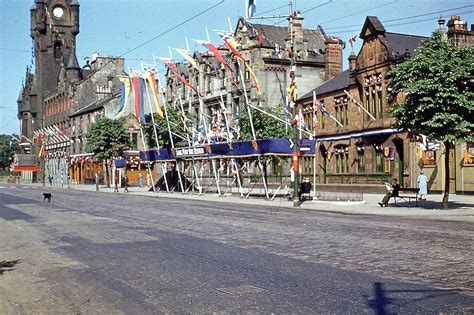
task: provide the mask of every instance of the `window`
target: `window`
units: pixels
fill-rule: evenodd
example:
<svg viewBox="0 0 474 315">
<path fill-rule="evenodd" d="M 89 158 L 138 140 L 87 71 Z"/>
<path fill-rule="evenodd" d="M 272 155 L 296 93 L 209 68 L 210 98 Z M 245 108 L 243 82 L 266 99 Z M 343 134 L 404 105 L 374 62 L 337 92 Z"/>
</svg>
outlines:
<svg viewBox="0 0 474 315">
<path fill-rule="evenodd" d="M 380 173 L 384 172 L 384 163 L 383 146 L 381 145 L 374 145 L 375 157 L 375 171 L 376 173 Z"/>
<path fill-rule="evenodd" d="M 132 148 L 134 149 L 138 149 L 138 133 L 133 132 L 132 134 L 131 132 L 131 138 Z"/>
<path fill-rule="evenodd" d="M 54 58 L 57 59 L 61 59 L 62 55 L 61 49 L 62 51 L 62 45 L 60 41 L 56 41 L 54 44 Z"/>
<path fill-rule="evenodd" d="M 349 152 L 349 147 L 346 145 L 341 145 L 336 147 L 334 153 L 335 157 L 335 173 L 340 174 L 345 174 L 349 173 L 349 158 L 348 160 Z"/>
<path fill-rule="evenodd" d="M 356 145 L 357 153 L 357 161 L 356 159 L 357 165 L 357 173 L 361 174 L 365 173 L 365 161 L 364 154 L 365 156 L 364 148 L 363 144 L 358 144 Z"/>
<path fill-rule="evenodd" d="M 318 112 L 321 112 L 321 120 L 320 118 L 321 125 L 321 129 L 324 129 L 325 127 L 325 114 L 324 114 L 320 111 Z M 324 101 L 320 101 L 321 105 L 325 106 L 324 105 Z"/>
<path fill-rule="evenodd" d="M 383 116 L 383 103 L 382 92 L 380 88 L 380 91 L 377 92 L 377 101 L 378 105 L 377 112 L 377 118 L 382 118 Z"/>
<path fill-rule="evenodd" d="M 342 97 L 342 96 L 334 99 L 335 107 L 335 114 L 336 118 L 342 125 L 347 126 L 348 124 L 348 98 Z M 336 122 L 336 126 L 339 126 Z"/>
</svg>

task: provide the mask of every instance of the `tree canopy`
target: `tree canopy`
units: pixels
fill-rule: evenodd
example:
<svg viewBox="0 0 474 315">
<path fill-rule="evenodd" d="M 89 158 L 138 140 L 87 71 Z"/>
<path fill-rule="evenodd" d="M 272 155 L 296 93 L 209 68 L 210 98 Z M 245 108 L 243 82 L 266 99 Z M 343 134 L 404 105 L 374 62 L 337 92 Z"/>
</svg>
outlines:
<svg viewBox="0 0 474 315">
<path fill-rule="evenodd" d="M 388 73 L 389 78 L 388 87 L 391 95 L 405 94 L 404 100 L 396 104 L 392 111 L 395 118 L 395 126 L 407 130 L 425 135 L 432 139 L 442 140 L 445 148 L 444 175 L 444 192 L 442 208 L 447 210 L 448 206 L 450 179 L 450 171 L 449 152 L 451 144 L 473 140 L 474 120 L 474 92 L 471 85 L 467 84 L 468 79 L 474 75 L 474 47 L 458 49 L 449 43 L 442 32 L 435 32 L 433 36 L 421 44 L 415 57 L 404 62 L 396 67 Z"/>
<path fill-rule="evenodd" d="M 185 129 L 181 112 L 178 108 L 171 106 L 167 106 L 167 112 L 168 118 L 173 136 L 173 141 L 176 147 L 184 146 L 188 146 L 186 135 L 186 133 L 191 133 L 193 124 L 197 121 L 195 115 L 189 114 L 186 115 L 186 129 Z M 159 118 L 155 112 L 154 117 L 156 132 L 160 146 L 171 145 L 168 126 L 165 120 Z M 150 117 L 147 117 L 146 121 L 151 123 L 146 125 L 144 129 L 147 141 L 147 145 L 150 149 L 156 147 L 156 139 L 152 121 Z"/>
<path fill-rule="evenodd" d="M 419 48 L 415 57 L 404 62 L 393 69 L 388 73 L 389 79 L 388 85 L 391 95 L 402 93 L 406 95 L 403 101 L 395 105 L 393 109 L 393 114 L 396 119 L 395 126 L 424 134 L 430 138 L 452 143 L 464 141 L 473 141 L 472 133 L 474 129 L 474 92 L 471 86 L 462 83 L 468 78 L 474 76 L 474 48 L 470 47 L 459 50 L 445 40 L 443 33 L 435 32 L 431 38 L 423 42 Z"/>
<path fill-rule="evenodd" d="M 87 141 L 86 150 L 89 152 L 94 153 L 94 156 L 101 159 L 107 159 L 121 155 L 124 148 L 131 145 L 129 136 L 122 122 L 118 120 L 114 120 L 107 118 L 102 118 L 93 123 L 86 136 Z"/>
<path fill-rule="evenodd" d="M 251 108 L 252 119 L 257 140 L 258 139 L 283 138 L 289 138 L 290 136 L 291 128 L 287 128 L 283 122 L 279 121 L 272 117 L 255 109 Z M 240 130 L 240 136 L 241 140 L 253 140 L 249 116 L 247 110 L 242 110 L 240 114 L 239 124 Z M 275 106 L 271 106 L 262 108 L 267 112 L 284 119 L 285 115 L 284 110 L 282 105 Z"/>
<path fill-rule="evenodd" d="M 17 140 L 12 141 L 13 137 L 9 135 L 0 135 L 0 169 L 3 170 L 9 170 L 9 168 L 12 162 L 13 162 L 13 158 L 14 154 L 19 152 L 20 150 L 19 144 Z M 17 136 L 13 135 L 17 138 L 19 138 Z"/>
</svg>

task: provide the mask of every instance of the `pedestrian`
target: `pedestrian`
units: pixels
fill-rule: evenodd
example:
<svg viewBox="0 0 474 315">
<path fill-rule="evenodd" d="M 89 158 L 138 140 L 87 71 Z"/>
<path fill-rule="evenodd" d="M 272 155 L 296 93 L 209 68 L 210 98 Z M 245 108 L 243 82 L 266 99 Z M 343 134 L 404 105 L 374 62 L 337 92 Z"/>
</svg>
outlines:
<svg viewBox="0 0 474 315">
<path fill-rule="evenodd" d="M 118 188 L 119 182 L 119 172 L 117 171 L 115 171 L 114 178 L 114 192 L 119 192 Z"/>
<path fill-rule="evenodd" d="M 95 172 L 95 177 L 96 191 L 99 191 L 99 186 L 100 178 L 98 174 L 96 173 Z"/>
<path fill-rule="evenodd" d="M 146 176 L 147 187 L 150 188 L 152 187 L 152 184 L 151 179 L 149 173 L 147 173 Z"/>
<path fill-rule="evenodd" d="M 51 187 L 52 185 L 52 183 L 53 177 L 50 173 L 48 176 L 48 180 Z"/>
<path fill-rule="evenodd" d="M 384 197 L 382 201 L 378 203 L 381 207 L 387 207 L 389 202 L 390 198 L 399 196 L 400 185 L 398 183 L 396 178 L 392 179 L 392 183 L 390 187 L 391 188 L 387 194 Z"/>
<path fill-rule="evenodd" d="M 309 178 L 305 177 L 301 183 L 300 182 L 300 187 L 298 192 L 298 196 L 300 201 L 304 201 L 305 199 L 306 198 L 302 196 L 305 194 L 309 194 L 312 188 L 312 184 L 309 182 Z"/>
<path fill-rule="evenodd" d="M 125 175 L 124 178 L 124 185 L 125 189 L 124 187 L 124 192 L 127 193 L 129 192 L 128 187 L 129 183 L 127 175 Z"/>
<path fill-rule="evenodd" d="M 418 186 L 419 190 L 418 193 L 420 196 L 419 200 L 426 200 L 427 190 L 427 185 L 428 179 L 426 175 L 425 175 L 423 171 L 421 171 L 420 174 L 417 179 Z"/>
<path fill-rule="evenodd" d="M 140 172 L 138 175 L 138 184 L 140 188 L 143 188 L 144 180 L 143 176 Z"/>
</svg>

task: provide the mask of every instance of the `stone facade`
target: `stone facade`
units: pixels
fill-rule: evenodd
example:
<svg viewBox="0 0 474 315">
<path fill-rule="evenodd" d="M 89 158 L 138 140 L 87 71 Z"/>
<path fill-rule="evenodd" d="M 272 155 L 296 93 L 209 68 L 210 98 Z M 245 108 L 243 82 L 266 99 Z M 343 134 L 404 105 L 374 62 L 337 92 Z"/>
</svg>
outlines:
<svg viewBox="0 0 474 315">
<path fill-rule="evenodd" d="M 402 186 L 417 187 L 416 178 L 422 170 L 429 177 L 429 187 L 431 191 L 441 191 L 444 155 L 442 146 L 427 147 L 420 142 L 420 139 L 391 128 L 394 120 L 389 112 L 390 107 L 398 100 L 388 97 L 386 76 L 388 71 L 416 53 L 415 48 L 426 38 L 406 34 L 388 33 L 376 17 L 367 17 L 360 34 L 363 44 L 358 54 L 349 56 L 349 69 L 315 89 L 317 100 L 343 125 L 341 126 L 329 117 L 313 107 L 313 91 L 303 96 L 299 101 L 303 109 L 306 123 L 313 132 L 315 121 L 318 144 L 316 159 L 316 170 L 317 182 L 323 184 L 350 184 L 367 189 L 367 185 L 379 185 L 396 177 Z M 451 151 L 451 174 L 464 174 L 464 178 L 454 175 L 452 182 L 453 192 L 474 192 L 474 185 L 466 179 L 474 174 L 470 165 L 474 165 L 474 159 L 470 159 L 467 153 L 472 144 L 464 144 Z M 458 30 L 448 28 L 447 40 L 468 43 L 472 37 L 472 33 L 465 30 L 465 22 L 460 22 L 458 17 L 453 17 L 447 25 L 458 25 Z M 307 158 L 300 170 L 306 175 L 311 177 L 314 172 L 312 159 Z M 364 108 L 369 114 L 359 107 Z"/>
<path fill-rule="evenodd" d="M 239 44 L 237 49 L 251 66 L 260 84 L 259 93 L 249 73 L 235 58 L 225 45 L 218 46 L 219 50 L 236 74 L 236 83 L 232 82 L 229 74 L 210 52 L 195 52 L 193 56 L 200 68 L 200 72 L 195 70 L 188 62 L 177 63 L 179 70 L 188 81 L 200 91 L 202 96 L 204 114 L 210 117 L 213 110 L 219 110 L 221 99 L 228 111 L 228 119 L 232 122 L 241 110 L 245 109 L 245 90 L 250 103 L 257 106 L 284 106 L 289 83 L 290 61 L 289 57 L 291 41 L 289 27 L 285 27 L 250 23 L 240 18 L 233 34 Z M 303 94 L 332 77 L 339 74 L 342 70 L 342 42 L 338 37 L 327 37 L 322 28 L 310 29 L 303 28 L 303 17 L 296 12 L 292 15 L 293 25 L 293 34 L 297 84 L 299 93 Z M 185 110 L 200 115 L 201 105 L 196 94 L 177 80 L 171 71 L 166 74 L 166 99 L 169 104 L 178 105 L 183 102 Z M 242 70 L 242 75 L 245 86 L 241 82 L 240 70 Z"/>
</svg>

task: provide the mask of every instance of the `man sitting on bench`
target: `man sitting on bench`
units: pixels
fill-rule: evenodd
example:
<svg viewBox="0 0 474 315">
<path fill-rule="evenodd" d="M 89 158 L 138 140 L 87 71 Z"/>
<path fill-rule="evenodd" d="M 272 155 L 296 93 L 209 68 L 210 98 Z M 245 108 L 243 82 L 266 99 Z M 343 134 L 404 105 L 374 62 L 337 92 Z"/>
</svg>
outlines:
<svg viewBox="0 0 474 315">
<path fill-rule="evenodd" d="M 305 198 L 303 197 L 302 199 L 303 194 L 309 194 L 311 190 L 312 186 L 312 185 L 309 181 L 309 179 L 305 177 L 301 183 L 300 184 L 300 188 L 298 192 L 298 196 L 300 201 L 304 201 Z"/>
<path fill-rule="evenodd" d="M 399 196 L 400 185 L 397 183 L 397 179 L 393 178 L 392 181 L 391 189 L 384 197 L 382 201 L 382 202 L 377 203 L 382 207 L 388 207 L 388 203 L 390 199 L 390 198 Z"/>
</svg>

